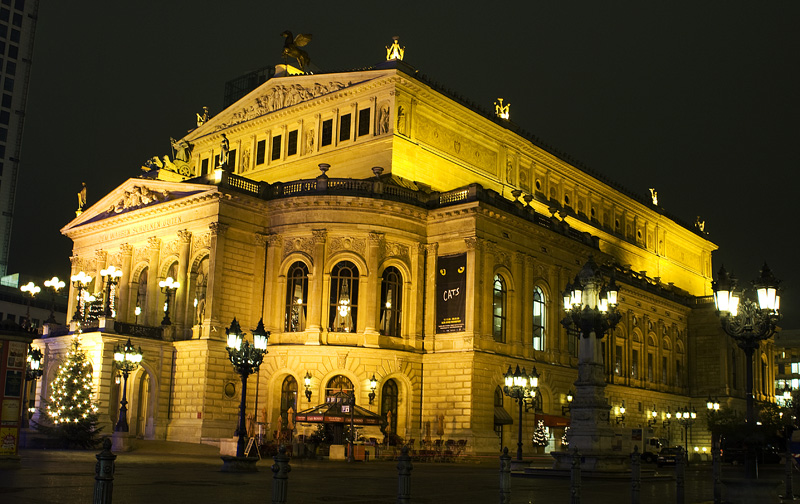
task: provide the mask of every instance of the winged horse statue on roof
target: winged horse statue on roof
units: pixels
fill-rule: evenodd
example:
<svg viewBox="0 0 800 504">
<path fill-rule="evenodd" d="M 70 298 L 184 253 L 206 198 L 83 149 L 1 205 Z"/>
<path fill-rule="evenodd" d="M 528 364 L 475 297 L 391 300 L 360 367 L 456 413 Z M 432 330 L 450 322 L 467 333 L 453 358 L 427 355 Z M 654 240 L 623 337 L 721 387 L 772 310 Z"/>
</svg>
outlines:
<svg viewBox="0 0 800 504">
<path fill-rule="evenodd" d="M 310 34 L 299 34 L 294 38 L 291 31 L 286 30 L 280 34 L 285 38 L 285 40 L 282 55 L 285 64 L 288 64 L 288 58 L 292 57 L 296 59 L 301 69 L 305 72 L 310 62 L 310 58 L 305 50 L 299 48 L 305 46 L 311 41 L 312 35 Z"/>
</svg>

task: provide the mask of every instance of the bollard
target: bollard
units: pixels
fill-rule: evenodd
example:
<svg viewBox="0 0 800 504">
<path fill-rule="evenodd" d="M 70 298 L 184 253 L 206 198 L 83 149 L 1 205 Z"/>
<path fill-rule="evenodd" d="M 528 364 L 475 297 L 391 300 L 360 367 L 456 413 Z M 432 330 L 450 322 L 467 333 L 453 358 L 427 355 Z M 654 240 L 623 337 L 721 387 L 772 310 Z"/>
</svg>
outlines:
<svg viewBox="0 0 800 504">
<path fill-rule="evenodd" d="M 95 479 L 96 481 L 94 491 L 93 504 L 111 504 L 112 500 L 114 474 L 115 470 L 115 462 L 116 456 L 110 451 L 112 444 L 110 437 L 103 440 L 103 450 L 96 455 L 97 461 L 95 470 L 96 472 Z"/>
<path fill-rule="evenodd" d="M 634 450 L 630 457 L 631 459 L 631 504 L 639 504 L 640 500 L 641 476 L 641 460 L 638 445 L 634 446 Z"/>
<path fill-rule="evenodd" d="M 576 449 L 573 453 L 571 464 L 571 480 L 570 493 L 571 495 L 570 504 L 580 504 L 581 490 L 581 457 Z"/>
<path fill-rule="evenodd" d="M 789 443 L 790 436 L 787 435 L 785 461 L 785 490 L 782 499 L 785 501 L 794 501 L 793 489 L 792 474 L 793 459 L 790 442 Z"/>
<path fill-rule="evenodd" d="M 398 462 L 397 466 L 398 472 L 398 489 L 397 504 L 406 504 L 410 502 L 410 477 L 413 467 L 411 463 L 411 459 L 408 454 L 409 450 L 408 446 L 403 446 L 401 454 L 398 458 Z"/>
<path fill-rule="evenodd" d="M 286 454 L 286 449 L 285 445 L 281 445 L 279 449 L 279 453 L 273 457 L 275 462 L 271 467 L 273 474 L 272 504 L 286 504 L 288 491 L 288 474 L 291 470 L 289 463 L 290 458 Z"/>
<path fill-rule="evenodd" d="M 510 497 L 511 492 L 510 489 L 510 483 L 511 457 L 508 453 L 508 447 L 503 447 L 503 453 L 500 457 L 500 504 L 510 504 Z"/>
<path fill-rule="evenodd" d="M 675 476 L 676 480 L 676 500 L 677 504 L 684 504 L 685 498 L 685 459 L 684 461 L 685 452 L 682 447 L 678 447 L 678 452 L 676 456 Z"/>
<path fill-rule="evenodd" d="M 713 486 L 714 504 L 721 504 L 722 502 L 721 493 L 722 495 L 721 472 L 720 449 L 718 436 L 714 435 L 712 437 L 712 464 Z"/>
</svg>

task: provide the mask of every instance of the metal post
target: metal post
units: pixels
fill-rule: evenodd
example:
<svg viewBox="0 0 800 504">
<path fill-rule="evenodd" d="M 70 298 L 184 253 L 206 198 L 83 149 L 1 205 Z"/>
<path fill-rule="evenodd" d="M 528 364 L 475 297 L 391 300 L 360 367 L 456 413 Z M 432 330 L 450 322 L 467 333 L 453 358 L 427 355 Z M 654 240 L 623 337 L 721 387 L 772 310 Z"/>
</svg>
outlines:
<svg viewBox="0 0 800 504">
<path fill-rule="evenodd" d="M 749 345 L 744 348 L 746 359 L 746 416 L 747 428 L 752 432 L 756 424 L 755 419 L 753 389 L 753 355 L 755 347 L 758 345 L 758 340 Z M 756 456 L 756 445 L 749 440 L 746 442 L 745 465 L 745 478 L 750 479 L 757 479 L 758 475 Z"/>
<path fill-rule="evenodd" d="M 685 452 L 682 447 L 678 447 L 678 452 L 676 456 L 675 476 L 676 480 L 676 500 L 677 504 L 684 504 L 685 500 Z"/>
<path fill-rule="evenodd" d="M 245 457 L 244 453 L 246 449 L 247 438 L 246 425 L 246 394 L 248 374 L 241 372 L 242 386 L 241 399 L 239 411 L 239 421 L 236 433 L 238 435 L 236 457 Z"/>
<path fill-rule="evenodd" d="M 411 495 L 410 490 L 410 482 L 411 472 L 413 468 L 410 457 L 408 454 L 409 449 L 408 446 L 403 446 L 401 454 L 398 458 L 398 462 L 397 466 L 398 472 L 398 487 L 397 504 L 409 504 Z"/>
<path fill-rule="evenodd" d="M 127 385 L 127 381 L 129 372 L 126 370 L 122 370 L 123 378 L 123 394 L 120 403 L 119 417 L 114 430 L 117 432 L 129 432 L 129 427 L 127 419 L 127 401 L 126 397 Z"/>
<path fill-rule="evenodd" d="M 105 438 L 103 442 L 103 449 L 100 453 L 96 454 L 97 461 L 95 470 L 96 472 L 95 479 L 96 481 L 94 489 L 93 504 L 111 504 L 112 500 L 114 474 L 115 470 L 115 460 L 117 456 L 110 451 L 112 444 L 111 438 Z"/>
<path fill-rule="evenodd" d="M 639 504 L 640 500 L 641 476 L 641 457 L 639 451 L 638 445 L 636 445 L 633 452 L 630 456 L 631 466 L 631 504 Z"/>
<path fill-rule="evenodd" d="M 721 474 L 721 466 L 720 453 L 719 438 L 716 434 L 712 433 L 712 464 L 713 484 L 714 504 L 721 504 L 722 500 L 721 493 L 722 493 Z"/>
<path fill-rule="evenodd" d="M 518 401 L 519 405 L 519 426 L 518 442 L 517 457 L 517 461 L 522 461 L 522 448 L 523 444 L 522 439 L 522 426 L 523 404 L 523 399 L 519 397 Z"/>
<path fill-rule="evenodd" d="M 503 453 L 500 457 L 500 504 L 510 504 L 511 493 L 510 484 L 511 457 L 508 453 L 508 447 L 503 447 Z"/>
<path fill-rule="evenodd" d="M 790 501 L 794 500 L 793 489 L 792 472 L 793 458 L 791 450 L 791 428 L 787 426 L 785 430 L 786 433 L 785 438 L 786 445 L 785 464 L 785 490 L 782 499 Z"/>
<path fill-rule="evenodd" d="M 570 502 L 572 504 L 580 504 L 581 496 L 581 456 L 576 449 L 573 453 L 571 464 L 571 480 L 570 493 L 571 497 Z"/>
<path fill-rule="evenodd" d="M 285 445 L 281 445 L 279 449 L 279 453 L 273 457 L 275 462 L 271 468 L 273 473 L 272 504 L 286 504 L 287 500 L 288 474 L 291 470 L 289 463 L 289 458 L 286 454 L 286 449 Z"/>
<path fill-rule="evenodd" d="M 356 392 L 352 391 L 349 398 L 350 408 L 350 424 L 349 441 L 347 462 L 354 462 L 354 442 L 355 438 L 354 423 L 355 394 Z"/>
</svg>

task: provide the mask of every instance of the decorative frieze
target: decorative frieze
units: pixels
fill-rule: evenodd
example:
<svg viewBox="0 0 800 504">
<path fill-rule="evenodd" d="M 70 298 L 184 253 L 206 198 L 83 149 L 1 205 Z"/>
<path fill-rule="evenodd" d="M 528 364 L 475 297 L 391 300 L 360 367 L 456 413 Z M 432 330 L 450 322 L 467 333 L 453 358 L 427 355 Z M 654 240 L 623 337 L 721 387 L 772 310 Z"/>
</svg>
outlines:
<svg viewBox="0 0 800 504">
<path fill-rule="evenodd" d="M 285 258 L 295 251 L 300 251 L 308 254 L 312 254 L 314 245 L 314 239 L 307 237 L 291 237 L 293 238 L 288 238 L 283 241 L 283 257 Z"/>
<path fill-rule="evenodd" d="M 460 160 L 478 167 L 490 174 L 497 175 L 497 153 L 442 126 L 441 122 L 419 115 L 415 115 L 415 130 L 416 138 L 452 155 Z"/>
<path fill-rule="evenodd" d="M 366 239 L 354 237 L 335 237 L 330 240 L 328 248 L 330 254 L 342 250 L 351 250 L 364 255 L 366 248 Z"/>
<path fill-rule="evenodd" d="M 155 203 L 167 201 L 171 198 L 170 192 L 165 190 L 161 191 L 154 191 L 144 186 L 133 186 L 130 191 L 125 191 L 122 197 L 107 210 L 106 214 L 118 214 L 127 211 L 139 208 Z"/>
</svg>

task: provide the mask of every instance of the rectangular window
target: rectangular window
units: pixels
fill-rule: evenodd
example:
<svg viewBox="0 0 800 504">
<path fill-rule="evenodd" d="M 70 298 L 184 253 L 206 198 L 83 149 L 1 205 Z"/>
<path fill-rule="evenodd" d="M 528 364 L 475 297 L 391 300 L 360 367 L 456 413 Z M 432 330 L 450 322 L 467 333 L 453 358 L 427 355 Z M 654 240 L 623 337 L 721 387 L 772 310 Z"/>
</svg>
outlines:
<svg viewBox="0 0 800 504">
<path fill-rule="evenodd" d="M 647 370 L 648 378 L 648 382 L 654 382 L 654 368 L 653 355 L 652 353 L 648 353 Z"/>
<path fill-rule="evenodd" d="M 359 111 L 358 124 L 358 137 L 368 135 L 370 131 L 370 123 L 371 109 L 364 109 Z"/>
<path fill-rule="evenodd" d="M 638 379 L 638 350 L 632 350 L 631 374 L 632 379 Z"/>
<path fill-rule="evenodd" d="M 14 26 L 21 27 L 22 23 L 22 15 L 19 13 L 14 13 L 12 23 Z"/>
<path fill-rule="evenodd" d="M 7 141 L 7 134 L 8 130 L 5 128 L 0 128 L 0 141 L 5 142 Z"/>
<path fill-rule="evenodd" d="M 10 10 L 6 8 L 2 8 L 1 10 L 0 8 L 0 20 L 8 22 L 10 18 Z"/>
<path fill-rule="evenodd" d="M 323 121 L 322 125 L 322 129 L 321 146 L 326 146 L 332 144 L 332 128 L 333 120 L 329 119 Z"/>
<path fill-rule="evenodd" d="M 261 140 L 257 142 L 256 155 L 256 165 L 260 165 L 265 162 L 265 158 L 266 140 Z"/>
<path fill-rule="evenodd" d="M 13 59 L 17 59 L 18 57 L 18 47 L 14 45 L 10 45 L 8 51 L 8 57 Z"/>
<path fill-rule="evenodd" d="M 9 77 L 6 77 L 4 81 L 4 90 L 9 91 L 13 91 L 14 85 L 14 79 Z"/>
<path fill-rule="evenodd" d="M 676 385 L 679 387 L 683 387 L 682 367 L 681 362 L 682 361 L 678 360 L 676 362 Z"/>
<path fill-rule="evenodd" d="M 236 149 L 232 149 L 229 151 L 228 164 L 228 169 L 231 173 L 235 173 L 236 165 Z"/>
<path fill-rule="evenodd" d="M 201 175 L 209 173 L 208 166 L 209 162 L 208 158 L 202 160 L 201 165 L 201 171 L 200 175 Z"/>
<path fill-rule="evenodd" d="M 297 153 L 298 130 L 293 130 L 288 133 L 287 142 L 287 156 L 291 156 Z"/>
<path fill-rule="evenodd" d="M 281 155 L 281 135 L 274 135 L 272 141 L 272 147 L 271 160 L 276 160 L 280 159 Z"/>
<path fill-rule="evenodd" d="M 339 132 L 339 141 L 345 141 L 350 139 L 351 127 L 351 114 L 345 114 L 340 117 Z"/>
<path fill-rule="evenodd" d="M 791 365 L 791 370 L 792 374 L 800 374 L 800 362 L 792 362 Z"/>
<path fill-rule="evenodd" d="M 665 385 L 667 384 L 667 369 L 668 371 L 667 357 L 662 357 L 662 362 L 661 379 L 661 383 Z"/>
<path fill-rule="evenodd" d="M 13 61 L 8 61 L 6 64 L 6 73 L 11 76 L 15 75 L 16 69 L 16 63 L 12 62 Z"/>
<path fill-rule="evenodd" d="M 614 369 L 615 375 L 620 376 L 622 375 L 622 346 L 617 345 L 615 351 L 615 365 Z"/>
<path fill-rule="evenodd" d="M 782 364 L 778 364 L 778 374 L 781 375 L 785 374 L 785 365 L 781 363 Z"/>
<path fill-rule="evenodd" d="M 20 40 L 20 31 L 16 29 L 12 29 L 11 32 L 10 41 L 18 43 Z"/>
</svg>

